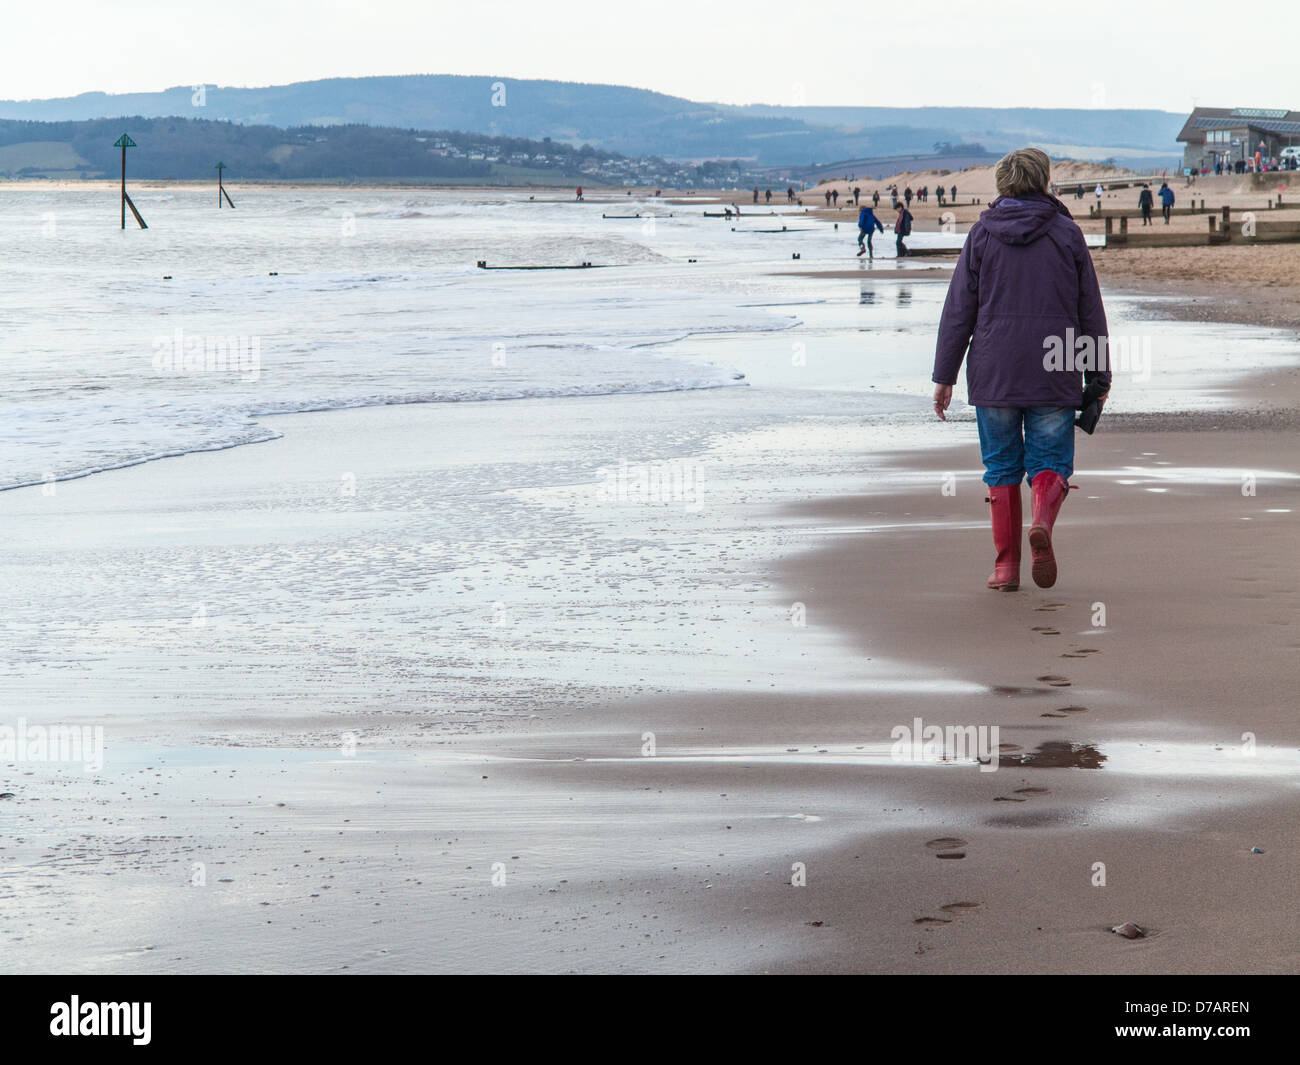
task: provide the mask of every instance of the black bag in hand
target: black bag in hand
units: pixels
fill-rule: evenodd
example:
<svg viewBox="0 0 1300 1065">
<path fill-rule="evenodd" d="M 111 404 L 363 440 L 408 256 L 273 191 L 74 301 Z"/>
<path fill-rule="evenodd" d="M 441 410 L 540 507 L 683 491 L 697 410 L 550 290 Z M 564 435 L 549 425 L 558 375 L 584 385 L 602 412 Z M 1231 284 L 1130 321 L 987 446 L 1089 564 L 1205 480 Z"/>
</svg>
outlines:
<svg viewBox="0 0 1300 1065">
<path fill-rule="evenodd" d="M 1101 402 L 1108 393 L 1109 386 L 1098 382 L 1091 382 L 1084 388 L 1082 403 L 1082 409 L 1075 423 L 1076 427 L 1091 435 L 1097 426 L 1102 410 Z"/>
</svg>

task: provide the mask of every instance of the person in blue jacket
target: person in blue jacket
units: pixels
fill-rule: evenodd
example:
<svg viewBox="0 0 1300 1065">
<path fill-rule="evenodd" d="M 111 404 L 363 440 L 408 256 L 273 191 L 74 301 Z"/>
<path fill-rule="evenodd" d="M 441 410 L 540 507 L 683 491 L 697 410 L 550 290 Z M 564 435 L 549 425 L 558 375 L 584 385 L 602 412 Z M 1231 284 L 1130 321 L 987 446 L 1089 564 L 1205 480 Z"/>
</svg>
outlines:
<svg viewBox="0 0 1300 1065">
<path fill-rule="evenodd" d="M 1162 206 L 1162 213 L 1165 224 L 1169 224 L 1170 220 L 1170 210 L 1175 201 L 1175 195 L 1173 191 L 1166 183 L 1162 183 L 1159 193 Z"/>
<path fill-rule="evenodd" d="M 874 250 L 872 246 L 872 238 L 875 231 L 885 232 L 883 226 L 871 207 L 862 206 L 859 213 L 859 234 L 858 241 L 859 247 L 858 256 L 867 253 L 874 258 Z"/>
</svg>

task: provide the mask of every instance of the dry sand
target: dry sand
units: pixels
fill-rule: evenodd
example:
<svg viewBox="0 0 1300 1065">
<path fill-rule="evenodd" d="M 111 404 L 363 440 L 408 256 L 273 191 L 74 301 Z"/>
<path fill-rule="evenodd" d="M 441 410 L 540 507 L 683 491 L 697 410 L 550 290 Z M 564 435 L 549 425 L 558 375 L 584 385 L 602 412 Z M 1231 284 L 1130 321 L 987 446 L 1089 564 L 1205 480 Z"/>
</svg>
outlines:
<svg viewBox="0 0 1300 1065">
<path fill-rule="evenodd" d="M 1186 319 L 1288 327 L 1300 326 L 1300 244 L 1241 244 L 1166 248 L 1110 247 L 1094 250 L 1094 262 L 1102 282 L 1117 288 L 1167 297 L 1159 312 Z M 935 232 L 947 221 L 964 234 L 996 195 L 992 167 L 974 167 L 944 175 L 936 171 L 904 172 L 881 181 L 831 181 L 802 194 L 811 216 L 845 224 L 857 218 L 850 194 L 854 185 L 862 189 L 862 203 L 869 203 L 872 190 L 881 192 L 880 216 L 888 227 L 892 219 L 887 189 L 896 183 L 898 189 L 957 185 L 958 200 L 940 205 L 933 194 L 927 202 L 913 201 L 914 228 L 920 232 Z M 1236 222 L 1249 210 L 1262 221 L 1300 220 L 1300 172 L 1280 172 L 1261 175 L 1203 175 L 1189 185 L 1179 174 L 1168 177 L 1179 208 L 1204 201 L 1207 214 L 1174 215 L 1166 227 L 1155 209 L 1156 232 L 1204 233 L 1209 215 L 1217 216 L 1225 205 Z M 1088 218 L 1089 209 L 1098 202 L 1092 191 L 1097 181 L 1130 179 L 1136 172 L 1069 161 L 1054 161 L 1052 176 L 1065 203 L 1085 233 L 1104 233 L 1104 220 Z M 1136 188 L 1106 190 L 1101 201 L 1104 209 L 1129 211 L 1131 233 L 1142 233 Z M 830 188 L 841 192 L 840 206 L 826 210 L 822 194 Z M 1083 184 L 1086 194 L 1081 200 L 1071 195 L 1075 184 Z M 1286 207 L 1280 212 L 1268 207 L 1281 196 Z"/>
</svg>

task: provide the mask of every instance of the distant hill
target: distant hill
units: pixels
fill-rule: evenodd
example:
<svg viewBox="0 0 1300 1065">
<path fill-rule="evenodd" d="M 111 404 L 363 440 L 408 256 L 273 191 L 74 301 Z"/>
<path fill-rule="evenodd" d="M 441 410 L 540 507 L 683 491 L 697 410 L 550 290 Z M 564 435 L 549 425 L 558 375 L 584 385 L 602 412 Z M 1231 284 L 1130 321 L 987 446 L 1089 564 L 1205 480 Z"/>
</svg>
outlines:
<svg viewBox="0 0 1300 1065">
<path fill-rule="evenodd" d="M 633 156 L 651 155 L 676 160 L 739 158 L 770 167 L 823 164 L 839 160 L 931 153 L 939 143 L 977 142 L 994 154 L 1032 142 L 1057 155 L 1150 164 L 1179 158 L 1175 137 L 1186 116 L 1157 110 L 927 107 L 806 107 L 701 103 L 638 88 L 556 81 L 446 75 L 327 79 L 261 88 L 177 87 L 160 92 L 113 95 L 94 93 L 49 100 L 0 101 L 0 118 L 40 121 L 73 121 L 130 115 L 152 118 L 176 116 L 280 127 L 357 124 L 397 128 L 455 130 L 498 136 L 541 138 Z"/>
<path fill-rule="evenodd" d="M 137 143 L 128 156 L 128 173 L 135 178 L 195 180 L 212 179 L 217 162 L 225 163 L 227 180 L 354 181 L 402 181 L 517 185 L 600 184 L 705 187 L 736 184 L 751 175 L 726 160 L 696 164 L 670 163 L 656 157 L 631 158 L 588 146 L 450 131 L 427 131 L 356 124 L 289 128 L 179 117 L 132 117 L 76 121 L 42 122 L 0 119 L 0 178 L 98 178 L 118 173 L 121 151 L 112 145 L 124 131 Z"/>
</svg>

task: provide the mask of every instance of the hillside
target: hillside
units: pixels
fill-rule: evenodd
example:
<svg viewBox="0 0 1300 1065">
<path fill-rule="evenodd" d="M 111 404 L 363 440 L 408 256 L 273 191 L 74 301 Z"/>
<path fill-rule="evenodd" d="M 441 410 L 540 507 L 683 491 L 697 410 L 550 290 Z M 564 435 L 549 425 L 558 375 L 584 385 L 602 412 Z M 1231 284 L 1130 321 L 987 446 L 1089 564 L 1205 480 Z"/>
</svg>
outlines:
<svg viewBox="0 0 1300 1065">
<path fill-rule="evenodd" d="M 116 95 L 94 93 L 49 100 L 0 101 L 0 119 L 75 121 L 131 115 L 153 118 L 174 116 L 289 128 L 351 124 L 414 129 L 461 130 L 485 135 L 542 138 L 634 156 L 650 155 L 677 160 L 742 158 L 763 166 L 806 165 L 852 159 L 931 152 L 937 142 L 977 142 L 995 154 L 1028 143 L 1080 158 L 1114 158 L 1119 162 L 1172 163 L 1179 154 L 1174 138 L 1185 116 L 1154 110 L 916 107 L 827 107 L 737 106 L 703 103 L 631 87 L 554 81 L 444 75 L 328 79 L 260 88 L 178 87 L 159 92 Z"/>
<path fill-rule="evenodd" d="M 0 120 L 0 178 L 92 178 L 116 175 L 120 166 L 120 150 L 112 146 L 124 130 L 136 143 L 128 157 L 128 172 L 136 178 L 195 180 L 212 178 L 217 161 L 225 163 L 230 180 L 359 181 L 395 180 L 524 185 L 565 183 L 666 185 L 676 187 L 734 185 L 750 174 L 728 162 L 681 165 L 653 157 L 630 158 L 596 148 L 509 137 L 490 137 L 471 133 L 347 125 L 289 128 L 187 118 L 131 117 L 81 121 L 41 122 Z"/>
</svg>

